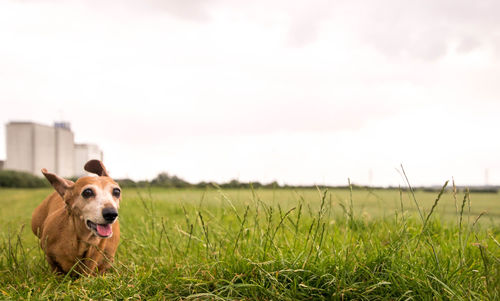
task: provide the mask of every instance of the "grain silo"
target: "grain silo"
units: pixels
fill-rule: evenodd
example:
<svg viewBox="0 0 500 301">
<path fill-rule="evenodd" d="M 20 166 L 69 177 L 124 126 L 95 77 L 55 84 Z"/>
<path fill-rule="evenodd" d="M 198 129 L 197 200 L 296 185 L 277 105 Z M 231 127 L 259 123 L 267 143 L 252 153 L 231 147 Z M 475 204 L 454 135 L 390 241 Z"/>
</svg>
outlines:
<svg viewBox="0 0 500 301">
<path fill-rule="evenodd" d="M 56 122 L 53 127 L 29 122 L 11 122 L 6 125 L 6 135 L 7 157 L 4 165 L 4 169 L 23 171 L 31 173 L 41 177 L 40 169 L 45 168 L 63 177 L 71 177 L 77 175 L 81 175 L 83 166 L 88 159 L 102 159 L 102 153 L 96 145 L 78 144 L 74 144 L 74 135 L 70 128 L 70 124 L 66 122 Z"/>
</svg>

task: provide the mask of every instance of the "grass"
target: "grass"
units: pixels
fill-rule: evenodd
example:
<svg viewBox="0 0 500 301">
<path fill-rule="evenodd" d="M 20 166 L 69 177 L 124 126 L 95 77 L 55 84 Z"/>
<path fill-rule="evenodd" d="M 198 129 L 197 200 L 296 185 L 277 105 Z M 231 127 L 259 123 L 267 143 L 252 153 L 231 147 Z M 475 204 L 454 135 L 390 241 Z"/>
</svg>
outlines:
<svg viewBox="0 0 500 301">
<path fill-rule="evenodd" d="M 350 189 L 318 190 L 271 189 L 267 190 L 219 190 L 214 188 L 205 190 L 159 189 L 125 189 L 120 214 L 122 238 L 112 272 L 100 277 L 75 279 L 51 274 L 30 227 L 31 212 L 51 189 L 0 189 L 0 296 L 4 299 L 168 299 L 200 299 L 293 300 L 298 299 L 321 300 L 421 300 L 434 299 L 469 300 L 500 300 L 500 195 L 493 193 L 471 194 L 444 190 L 439 193 L 416 191 Z"/>
</svg>

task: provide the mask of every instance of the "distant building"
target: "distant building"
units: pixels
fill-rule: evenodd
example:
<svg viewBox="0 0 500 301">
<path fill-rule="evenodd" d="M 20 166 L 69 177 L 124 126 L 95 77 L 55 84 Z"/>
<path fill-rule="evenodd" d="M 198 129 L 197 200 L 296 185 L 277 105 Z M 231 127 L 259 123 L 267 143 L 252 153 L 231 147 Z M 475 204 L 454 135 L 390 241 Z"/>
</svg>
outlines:
<svg viewBox="0 0 500 301">
<path fill-rule="evenodd" d="M 4 169 L 23 171 L 39 176 L 41 175 L 40 169 L 44 168 L 63 177 L 69 177 L 82 175 L 85 162 L 77 161 L 76 158 L 80 151 L 79 145 L 74 145 L 74 135 L 70 128 L 70 124 L 66 122 L 56 122 L 53 127 L 29 122 L 11 122 L 6 125 L 7 147 L 7 157 L 4 165 Z M 102 153 L 100 150 L 88 154 L 87 159 L 98 159 L 102 160 Z M 99 149 L 94 144 L 92 150 Z"/>
<path fill-rule="evenodd" d="M 83 176 L 88 174 L 83 170 L 83 166 L 84 166 L 86 162 L 92 159 L 96 159 L 103 160 L 103 154 L 97 145 L 93 144 L 74 144 L 74 165 L 76 168 L 75 172 L 75 176 Z"/>
</svg>

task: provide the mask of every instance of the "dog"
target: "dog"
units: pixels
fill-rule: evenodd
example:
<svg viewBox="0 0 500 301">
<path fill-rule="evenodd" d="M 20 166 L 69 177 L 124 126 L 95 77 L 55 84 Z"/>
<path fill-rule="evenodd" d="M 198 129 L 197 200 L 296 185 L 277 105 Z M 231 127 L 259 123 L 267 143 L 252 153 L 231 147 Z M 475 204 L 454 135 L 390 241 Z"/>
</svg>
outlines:
<svg viewBox="0 0 500 301">
<path fill-rule="evenodd" d="M 105 273 L 111 266 L 119 243 L 120 231 L 118 219 L 118 210 L 121 199 L 121 190 L 118 184 L 110 178 L 106 169 L 100 160 L 90 160 L 85 164 L 84 169 L 89 172 L 98 175 L 98 177 L 91 176 L 81 177 L 75 182 L 60 177 L 44 169 L 40 170 L 55 190 L 34 211 L 32 215 L 32 229 L 34 233 L 40 240 L 41 247 L 52 270 L 57 273 L 79 275 L 93 275 Z"/>
</svg>

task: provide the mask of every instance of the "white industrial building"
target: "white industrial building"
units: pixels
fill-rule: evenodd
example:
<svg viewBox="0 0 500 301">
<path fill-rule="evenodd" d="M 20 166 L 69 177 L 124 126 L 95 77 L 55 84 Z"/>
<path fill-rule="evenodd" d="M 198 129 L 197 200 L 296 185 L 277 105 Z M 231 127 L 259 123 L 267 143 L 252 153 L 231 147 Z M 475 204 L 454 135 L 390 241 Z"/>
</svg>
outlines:
<svg viewBox="0 0 500 301">
<path fill-rule="evenodd" d="M 6 135 L 7 157 L 4 163 L 3 169 L 23 171 L 31 173 L 38 176 L 42 176 L 40 170 L 44 168 L 57 174 L 64 177 L 81 176 L 86 174 L 83 169 L 84 164 L 91 159 L 97 159 L 102 160 L 103 154 L 97 145 L 89 144 L 74 144 L 74 135 L 70 128 L 69 122 L 56 122 L 53 127 L 29 122 L 11 122 L 6 125 Z"/>
<path fill-rule="evenodd" d="M 95 159 L 103 160 L 103 153 L 97 145 L 93 144 L 74 144 L 74 164 L 75 168 L 74 175 L 79 177 L 88 174 L 83 169 L 83 165 L 90 160 Z"/>
</svg>

